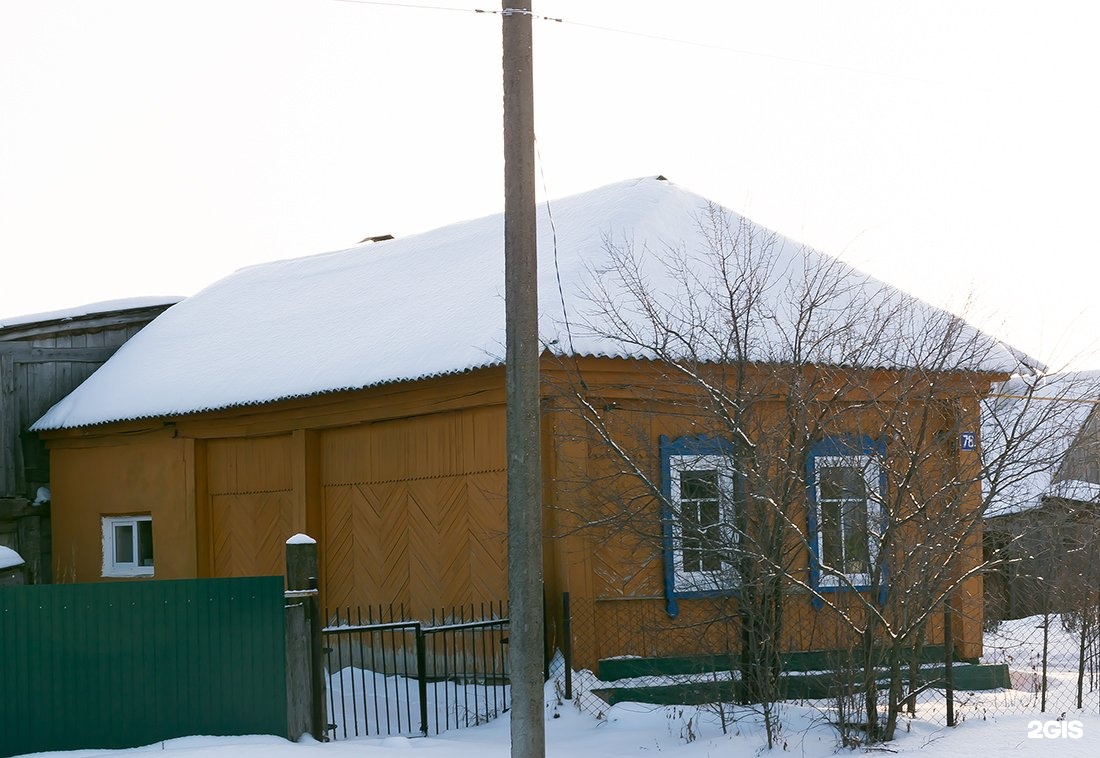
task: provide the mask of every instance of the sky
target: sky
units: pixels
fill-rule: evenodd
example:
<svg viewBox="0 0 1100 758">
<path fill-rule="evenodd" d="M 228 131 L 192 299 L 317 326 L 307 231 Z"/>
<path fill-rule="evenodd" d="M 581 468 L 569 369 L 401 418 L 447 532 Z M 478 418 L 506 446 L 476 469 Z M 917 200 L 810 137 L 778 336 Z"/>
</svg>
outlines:
<svg viewBox="0 0 1100 758">
<path fill-rule="evenodd" d="M 658 174 L 966 318 L 1052 366 L 1100 368 L 1100 304 L 1094 294 L 1100 259 L 1093 227 L 1100 201 L 1100 100 L 1095 93 L 1100 51 L 1094 39 L 1100 12 L 1087 2 L 742 2 L 735 0 L 534 0 L 535 105 L 539 198 L 556 198 L 632 177 Z M 404 235 L 503 210 L 501 26 L 500 5 L 467 0 L 0 0 L 0 254 L 3 262 L 0 319 L 117 298 L 192 294 L 242 266 L 350 247 L 368 235 Z"/>
</svg>

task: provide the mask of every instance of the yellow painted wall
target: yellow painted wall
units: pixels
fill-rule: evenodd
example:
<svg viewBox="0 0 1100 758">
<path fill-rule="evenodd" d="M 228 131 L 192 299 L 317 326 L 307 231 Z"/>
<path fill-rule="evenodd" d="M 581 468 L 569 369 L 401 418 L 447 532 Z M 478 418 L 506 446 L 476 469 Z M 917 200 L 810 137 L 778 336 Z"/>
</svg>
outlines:
<svg viewBox="0 0 1100 758">
<path fill-rule="evenodd" d="M 740 649 L 736 598 L 678 599 L 679 615 L 671 619 L 666 611 L 661 525 L 657 499 L 611 450 L 602 437 L 609 436 L 632 451 L 631 459 L 656 488 L 661 484 L 659 440 L 715 433 L 729 440 L 730 433 L 716 428 L 705 398 L 688 381 L 678 388 L 653 382 L 660 369 L 630 362 L 589 361 L 579 364 L 586 397 L 600 415 L 601 432 L 582 422 L 565 381 L 551 404 L 555 469 L 547 501 L 558 561 L 547 581 L 553 597 L 569 590 L 574 614 L 574 654 L 578 666 L 592 667 L 600 658 L 631 655 L 658 656 L 729 652 Z M 959 453 L 956 431 L 978 429 L 978 409 L 967 381 L 943 381 L 944 395 L 933 408 L 902 391 L 889 371 L 858 377 L 826 377 L 821 395 L 830 402 L 842 402 L 852 409 L 829 415 L 821 431 L 824 436 L 867 435 L 875 439 L 887 437 L 887 459 L 916 447 L 924 456 L 914 465 L 927 485 L 917 500 L 930 505 L 931 523 L 942 528 L 934 516 L 937 508 L 976 512 L 980 505 L 980 487 L 937 493 L 958 469 L 963 476 L 975 476 L 978 453 Z M 782 644 L 788 650 L 822 650 L 853 644 L 854 636 L 833 607 L 815 607 L 807 590 L 792 585 L 786 597 Z M 969 658 L 981 655 L 981 577 L 968 579 L 955 593 L 956 616 L 953 628 L 958 655 Z M 758 436 L 780 434 L 785 412 L 782 395 L 768 393 L 766 367 L 747 379 L 760 385 L 754 417 L 745 421 Z M 980 532 L 975 531 L 966 541 L 955 569 L 957 575 L 980 563 Z M 789 571 L 808 581 L 809 554 L 803 545 L 791 545 Z M 806 533 L 806 502 L 795 502 L 787 516 Z M 838 592 L 831 595 L 846 613 L 859 619 L 860 604 Z M 927 643 L 943 641 L 939 615 L 929 620 Z M 848 381 L 852 391 L 830 395 L 828 388 Z M 885 613 L 911 613 L 910 606 L 886 609 Z M 915 540 L 928 537 L 914 531 L 906 536 Z M 888 481 L 888 490 L 901 484 Z"/>
<path fill-rule="evenodd" d="M 503 370 L 489 369 L 462 375 L 175 418 L 137 421 L 45 434 L 57 470 L 53 474 L 53 530 L 56 581 L 91 581 L 100 579 L 102 560 L 100 515 L 151 514 L 154 520 L 155 578 L 283 574 L 286 538 L 301 531 L 318 538 L 322 562 L 331 547 L 334 564 L 322 576 L 322 592 L 327 594 L 328 576 L 336 592 L 331 603 L 415 602 L 419 608 L 504 599 Z M 399 487 L 403 510 L 419 525 L 404 534 L 422 548 L 417 562 L 404 561 L 405 586 L 368 584 L 362 591 L 349 592 L 339 550 L 341 494 Z M 366 512 L 358 502 L 355 511 L 361 541 L 364 527 L 371 539 L 387 539 L 394 533 L 363 526 Z M 444 575 L 456 593 L 428 579 Z M 363 557 L 357 551 L 355 560 L 362 573 Z M 365 546 L 376 556 L 379 545 Z M 422 588 L 408 596 L 408 587 Z"/>
<path fill-rule="evenodd" d="M 377 603 L 403 605 L 419 618 L 426 618 L 434 610 L 460 605 L 488 603 L 506 598 L 506 486 L 503 406 L 486 407 L 327 431 L 321 435 L 321 481 L 324 513 L 321 540 L 325 599 L 332 610 Z"/>
<path fill-rule="evenodd" d="M 294 491 L 294 447 L 292 434 L 262 437 L 210 440 L 204 444 L 206 485 L 202 502 L 206 510 L 201 536 L 208 551 L 208 568 L 211 576 L 285 575 L 285 541 L 295 534 L 306 530 L 305 514 L 299 507 Z"/>
<path fill-rule="evenodd" d="M 331 608 L 390 602 L 422 617 L 439 608 L 504 599 L 506 591 L 505 422 L 502 369 L 490 369 L 465 375 L 178 418 L 168 430 L 161 419 L 49 434 L 53 468 L 55 577 L 60 581 L 98 580 L 101 566 L 100 517 L 104 514 L 149 513 L 153 514 L 157 578 L 283 573 L 284 539 L 301 530 L 319 540 L 323 602 Z M 563 402 L 569 390 L 565 372 L 549 364 L 544 397 L 543 459 L 545 472 L 546 589 L 554 636 L 560 629 L 560 592 L 573 593 L 578 664 L 593 665 L 598 657 L 629 654 L 667 655 L 716 649 L 730 643 L 729 628 L 706 623 L 717 611 L 713 601 L 681 600 L 681 616 L 672 621 L 664 611 L 662 555 L 654 546 L 660 527 L 654 498 L 643 490 L 620 490 L 634 517 L 602 529 L 585 526 L 592 494 L 601 488 L 623 488 L 613 457 L 589 440 L 588 432 Z M 607 418 L 638 441 L 638 462 L 659 482 L 658 439 L 707 432 L 697 398 L 669 388 L 651 363 L 588 358 L 582 362 L 588 387 L 606 400 Z M 795 598 L 784 640 L 791 649 L 831 647 L 839 635 L 827 612 L 813 611 L 807 598 Z M 967 610 L 955 633 L 968 656 L 980 646 L 980 579 L 969 582 L 960 597 Z M 962 425 L 977 428 L 977 403 L 961 405 Z M 736 601 L 723 601 L 717 613 L 730 613 Z M 967 561 L 978 560 L 980 545 L 974 541 Z"/>
<path fill-rule="evenodd" d="M 51 487 L 55 582 L 102 581 L 102 516 L 151 514 L 153 522 L 154 556 L 154 578 L 193 578 L 197 573 L 195 510 L 187 495 L 194 490 L 188 481 L 194 442 L 161 433 L 111 440 L 110 444 L 56 449 L 52 451 Z"/>
</svg>

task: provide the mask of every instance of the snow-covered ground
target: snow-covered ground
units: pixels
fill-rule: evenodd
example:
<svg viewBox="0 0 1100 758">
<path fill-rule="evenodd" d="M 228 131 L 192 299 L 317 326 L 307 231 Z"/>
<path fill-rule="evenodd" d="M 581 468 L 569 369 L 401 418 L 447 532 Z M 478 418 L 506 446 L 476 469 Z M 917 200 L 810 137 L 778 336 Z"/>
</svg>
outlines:
<svg viewBox="0 0 1100 758">
<path fill-rule="evenodd" d="M 656 755 L 701 758 L 705 756 L 758 755 L 765 752 L 763 732 L 758 717 L 746 711 L 725 735 L 714 716 L 702 709 L 621 704 L 610 708 L 605 719 L 599 720 L 578 712 L 569 702 L 558 707 L 551 692 L 548 698 L 546 730 L 547 755 L 553 758 L 585 758 Z M 137 749 L 113 751 L 89 750 L 37 755 L 71 758 L 142 758 L 168 754 L 173 758 L 382 758 L 413 754 L 446 758 L 504 758 L 510 754 L 508 715 L 481 727 L 451 731 L 431 738 L 368 738 L 319 744 L 307 738 L 297 744 L 273 737 L 187 737 Z M 984 720 L 966 720 L 953 729 L 918 720 L 903 726 L 898 739 L 886 748 L 871 750 L 925 757 L 1027 755 L 1067 758 L 1093 758 L 1100 749 L 1100 715 L 1071 715 L 1066 718 L 1079 720 L 1082 737 L 1030 738 L 1032 716 L 988 717 Z M 789 754 L 807 758 L 820 758 L 850 752 L 837 747 L 836 734 L 817 710 L 804 706 L 785 707 L 782 741 L 771 754 Z"/>
<path fill-rule="evenodd" d="M 1041 615 L 1002 622 L 984 635 L 982 662 L 1008 664 L 1013 689 L 994 693 L 979 693 L 989 705 L 1003 711 L 1015 705 L 1014 712 L 1022 712 L 1029 706 L 1038 709 L 1042 701 L 1044 629 L 1044 620 Z M 1047 711 L 1056 714 L 1076 708 L 1080 654 L 1080 634 L 1075 630 L 1067 630 L 1059 614 L 1049 616 L 1046 645 L 1047 649 L 1046 695 Z M 1100 673 L 1097 669 L 1097 654 L 1094 631 L 1086 636 L 1085 669 L 1082 684 L 1082 705 L 1084 710 L 1094 712 L 1100 711 Z"/>
<path fill-rule="evenodd" d="M 400 676 L 384 675 L 356 668 L 346 667 L 327 679 L 329 719 L 335 726 L 334 733 L 337 739 L 345 739 L 350 735 L 406 734 L 419 733 L 420 701 L 416 680 Z M 426 686 L 429 732 L 434 733 L 460 726 L 476 726 L 493 720 L 509 707 L 510 688 L 505 686 L 463 685 L 449 680 L 431 682 Z"/>
</svg>

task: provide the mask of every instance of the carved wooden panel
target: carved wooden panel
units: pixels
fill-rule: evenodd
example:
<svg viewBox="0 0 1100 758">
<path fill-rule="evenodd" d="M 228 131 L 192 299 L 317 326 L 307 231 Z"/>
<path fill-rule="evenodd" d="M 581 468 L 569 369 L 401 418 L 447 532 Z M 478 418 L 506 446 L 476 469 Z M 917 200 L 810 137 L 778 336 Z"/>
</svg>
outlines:
<svg viewBox="0 0 1100 758">
<path fill-rule="evenodd" d="M 269 493 L 213 495 L 210 502 L 211 509 L 212 545 L 211 555 L 213 575 L 221 577 L 238 576 L 285 575 L 285 542 L 293 533 L 293 499 L 290 492 L 269 492 Z"/>
</svg>

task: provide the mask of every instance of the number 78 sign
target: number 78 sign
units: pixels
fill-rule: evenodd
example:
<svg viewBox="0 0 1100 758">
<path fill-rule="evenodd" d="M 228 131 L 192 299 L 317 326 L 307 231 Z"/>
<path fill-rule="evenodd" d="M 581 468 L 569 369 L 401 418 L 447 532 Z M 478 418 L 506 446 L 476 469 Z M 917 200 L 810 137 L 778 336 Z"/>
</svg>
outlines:
<svg viewBox="0 0 1100 758">
<path fill-rule="evenodd" d="M 960 434 L 960 449 L 963 451 L 971 451 L 976 450 L 976 444 L 977 442 L 976 433 L 972 432 L 964 432 Z"/>
</svg>

